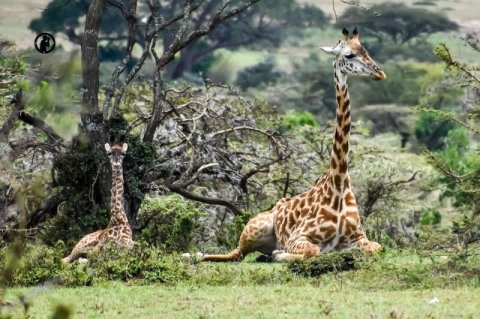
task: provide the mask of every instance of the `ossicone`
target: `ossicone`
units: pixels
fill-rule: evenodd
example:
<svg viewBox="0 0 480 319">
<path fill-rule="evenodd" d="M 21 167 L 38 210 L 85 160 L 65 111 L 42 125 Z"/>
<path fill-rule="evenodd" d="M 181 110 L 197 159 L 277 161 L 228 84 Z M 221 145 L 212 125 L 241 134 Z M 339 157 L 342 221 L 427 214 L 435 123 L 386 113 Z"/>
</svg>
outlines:
<svg viewBox="0 0 480 319">
<path fill-rule="evenodd" d="M 346 30 L 345 26 L 342 30 L 342 34 L 344 35 L 346 41 L 347 40 L 351 37 L 349 37 L 350 33 L 349 32 L 347 28 Z M 357 38 L 359 37 L 359 33 L 357 27 L 355 27 L 352 34 L 352 39 Z"/>
</svg>

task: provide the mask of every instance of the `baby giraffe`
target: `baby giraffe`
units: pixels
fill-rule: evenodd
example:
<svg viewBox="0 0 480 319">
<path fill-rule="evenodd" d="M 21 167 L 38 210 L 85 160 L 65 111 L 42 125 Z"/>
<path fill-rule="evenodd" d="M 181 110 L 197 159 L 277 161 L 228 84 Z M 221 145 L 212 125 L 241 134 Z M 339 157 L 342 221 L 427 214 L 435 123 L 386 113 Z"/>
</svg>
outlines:
<svg viewBox="0 0 480 319">
<path fill-rule="evenodd" d="M 128 147 L 126 143 L 122 144 L 117 144 L 111 145 L 107 143 L 105 149 L 109 157 L 112 168 L 112 182 L 110 208 L 111 210 L 111 218 L 108 227 L 85 236 L 79 241 L 67 257 L 63 258 L 63 262 L 68 263 L 73 261 L 93 250 L 99 248 L 108 241 L 115 242 L 119 247 L 133 248 L 134 244 L 132 237 L 132 231 L 128 222 L 127 216 L 125 212 L 123 202 L 124 185 L 122 163 Z"/>
</svg>

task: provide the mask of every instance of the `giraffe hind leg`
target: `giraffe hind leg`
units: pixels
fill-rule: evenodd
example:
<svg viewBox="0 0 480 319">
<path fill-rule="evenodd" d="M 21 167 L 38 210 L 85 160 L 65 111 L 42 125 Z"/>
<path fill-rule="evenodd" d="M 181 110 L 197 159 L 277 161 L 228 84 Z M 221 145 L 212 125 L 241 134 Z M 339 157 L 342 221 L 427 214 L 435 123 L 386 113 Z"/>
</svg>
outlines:
<svg viewBox="0 0 480 319">
<path fill-rule="evenodd" d="M 222 255 L 204 255 L 202 261 L 213 261 L 217 262 L 238 261 L 243 260 L 246 255 L 254 251 L 258 251 L 264 254 L 271 255 L 276 248 L 277 244 L 276 238 L 273 229 L 273 214 L 269 212 L 265 212 L 258 215 L 251 219 L 247 224 L 241 234 L 238 246 L 228 254 Z"/>
</svg>

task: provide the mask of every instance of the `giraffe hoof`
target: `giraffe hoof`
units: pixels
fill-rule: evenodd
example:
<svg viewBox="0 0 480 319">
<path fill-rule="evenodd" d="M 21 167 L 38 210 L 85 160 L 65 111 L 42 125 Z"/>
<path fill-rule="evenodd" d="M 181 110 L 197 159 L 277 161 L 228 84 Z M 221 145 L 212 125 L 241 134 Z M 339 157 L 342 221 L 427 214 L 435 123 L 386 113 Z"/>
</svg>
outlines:
<svg viewBox="0 0 480 319">
<path fill-rule="evenodd" d="M 79 258 L 78 261 L 79 264 L 86 264 L 88 263 L 88 259 L 86 258 Z"/>
<path fill-rule="evenodd" d="M 276 262 L 280 262 L 284 261 L 284 257 L 286 253 L 285 250 L 276 250 L 272 252 L 272 260 Z"/>
<path fill-rule="evenodd" d="M 375 242 L 370 242 L 364 247 L 364 251 L 367 256 L 370 256 L 375 254 L 381 251 L 382 247 L 379 243 Z"/>
</svg>

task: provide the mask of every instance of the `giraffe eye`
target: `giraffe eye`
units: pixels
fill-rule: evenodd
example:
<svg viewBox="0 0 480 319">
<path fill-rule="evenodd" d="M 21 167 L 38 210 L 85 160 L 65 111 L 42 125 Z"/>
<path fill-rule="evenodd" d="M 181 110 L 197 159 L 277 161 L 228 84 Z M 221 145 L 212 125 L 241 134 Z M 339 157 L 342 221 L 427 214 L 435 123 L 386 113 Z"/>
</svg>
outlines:
<svg viewBox="0 0 480 319">
<path fill-rule="evenodd" d="M 350 53 L 352 54 L 350 54 L 344 56 L 348 59 L 351 59 L 355 57 L 357 55 Z"/>
</svg>

